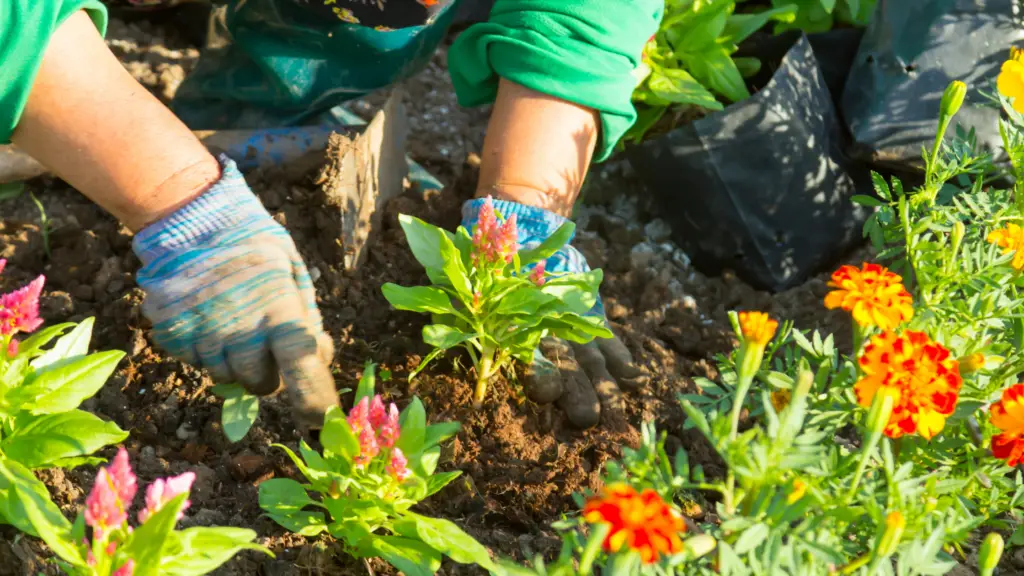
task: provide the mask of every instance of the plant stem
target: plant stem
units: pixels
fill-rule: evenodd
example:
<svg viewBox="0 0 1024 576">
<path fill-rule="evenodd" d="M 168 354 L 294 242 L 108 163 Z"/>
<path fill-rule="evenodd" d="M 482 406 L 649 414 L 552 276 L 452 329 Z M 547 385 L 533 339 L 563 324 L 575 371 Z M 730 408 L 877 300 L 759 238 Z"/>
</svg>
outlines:
<svg viewBox="0 0 1024 576">
<path fill-rule="evenodd" d="M 477 378 L 474 395 L 474 409 L 481 408 L 487 392 L 487 386 L 492 375 L 494 363 L 494 357 L 495 349 L 486 346 L 481 353 L 480 360 L 477 366 Z"/>
<path fill-rule="evenodd" d="M 935 165 L 942 142 L 946 131 L 952 118 L 951 116 L 947 116 L 940 119 L 939 129 L 938 129 L 929 160 L 926 169 L 927 172 L 926 177 L 926 183 L 933 183 L 933 179 L 935 175 Z"/>
<path fill-rule="evenodd" d="M 738 375 L 738 384 L 734 396 L 734 400 L 730 415 L 730 440 L 735 440 L 738 435 L 739 418 L 744 404 L 745 397 L 749 390 L 753 380 L 752 376 L 742 375 Z"/>
</svg>

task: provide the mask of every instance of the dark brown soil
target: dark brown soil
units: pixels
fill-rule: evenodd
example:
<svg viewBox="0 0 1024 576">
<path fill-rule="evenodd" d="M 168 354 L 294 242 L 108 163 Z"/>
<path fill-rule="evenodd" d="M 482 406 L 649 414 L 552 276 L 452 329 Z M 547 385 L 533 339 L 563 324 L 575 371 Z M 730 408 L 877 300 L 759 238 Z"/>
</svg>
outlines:
<svg viewBox="0 0 1024 576">
<path fill-rule="evenodd" d="M 295 444 L 299 438 L 283 398 L 265 399 L 256 426 L 242 442 L 229 444 L 219 428 L 220 401 L 208 392 L 213 383 L 203 373 L 168 358 L 152 347 L 140 309 L 143 294 L 133 281 L 139 263 L 130 250 L 131 233 L 61 181 L 43 177 L 27 185 L 42 200 L 49 220 L 51 257 L 46 256 L 39 215 L 28 194 L 0 203 L 0 256 L 10 262 L 0 281 L 0 292 L 12 289 L 43 273 L 48 277 L 42 312 L 49 323 L 97 317 L 93 349 L 122 349 L 128 354 L 104 390 L 84 406 L 132 432 L 126 444 L 142 483 L 190 469 L 199 475 L 184 525 L 232 525 L 252 528 L 277 555 L 277 560 L 246 553 L 217 573 L 278 575 L 361 573 L 365 566 L 346 557 L 329 537 L 311 540 L 289 534 L 259 513 L 257 486 L 268 478 L 298 475 L 292 464 L 271 443 Z M 730 309 L 757 309 L 795 321 L 800 328 L 822 327 L 845 334 L 844 319 L 821 308 L 827 280 L 821 276 L 778 296 L 756 291 L 731 276 L 709 279 L 686 267 L 637 265 L 630 253 L 644 239 L 643 224 L 649 220 L 632 182 L 615 162 L 589 182 L 584 196 L 593 203 L 577 243 L 592 265 L 606 270 L 603 292 L 613 327 L 653 378 L 647 389 L 627 395 L 627 415 L 633 427 L 652 419 L 714 474 L 717 464 L 701 438 L 681 431 L 683 416 L 675 397 L 694 390 L 692 377 L 716 377 L 713 358 L 734 345 L 726 314 Z M 515 382 L 496 382 L 482 411 L 471 409 L 471 379 L 452 357 L 436 363 L 418 379 L 417 391 L 433 421 L 459 420 L 464 428 L 443 454 L 442 468 L 463 470 L 462 477 L 423 505 L 424 512 L 453 520 L 499 555 L 518 558 L 556 551 L 559 543 L 549 524 L 575 509 L 572 493 L 599 488 L 601 466 L 637 439 L 636 429 L 615 433 L 600 427 L 586 431 L 574 430 L 558 407 L 531 404 Z M 392 373 L 383 393 L 403 406 L 411 396 L 405 377 L 428 350 L 419 337 L 425 316 L 391 310 L 379 291 L 382 283 L 420 284 L 427 280 L 408 250 L 395 216 L 406 212 L 452 230 L 458 224 L 460 204 L 473 190 L 485 114 L 458 112 L 458 130 L 427 122 L 414 127 L 412 154 L 441 176 L 449 188 L 425 197 L 413 191 L 390 202 L 382 227 L 371 235 L 367 262 L 353 274 L 341 270 L 327 212 L 309 175 L 294 180 L 277 173 L 248 174 L 249 182 L 276 219 L 289 229 L 312 272 L 326 325 L 336 342 L 335 372 L 338 388 L 354 388 L 367 358 Z M 81 508 L 95 470 L 84 468 L 71 471 L 51 470 L 39 474 L 69 518 Z M 38 573 L 39 545 L 0 528 L 0 575 Z M 409 115 L 439 93 L 452 102 L 450 86 L 428 73 L 407 89 L 417 97 Z M 444 153 L 420 155 L 436 132 L 449 144 Z M 616 195 L 642 207 L 632 217 L 620 217 Z M 477 573 L 474 569 L 445 565 L 446 574 Z M 377 573 L 390 573 L 382 562 L 370 563 Z M 170 83 L 151 87 L 164 92 Z"/>
</svg>

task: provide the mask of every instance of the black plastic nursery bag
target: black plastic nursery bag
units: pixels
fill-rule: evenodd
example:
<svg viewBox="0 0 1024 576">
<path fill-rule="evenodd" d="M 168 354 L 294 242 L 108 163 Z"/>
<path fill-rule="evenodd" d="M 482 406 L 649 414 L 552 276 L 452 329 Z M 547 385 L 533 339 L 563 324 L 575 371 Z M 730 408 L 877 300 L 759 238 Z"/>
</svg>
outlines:
<svg viewBox="0 0 1024 576">
<path fill-rule="evenodd" d="M 880 0 L 871 23 L 865 33 L 845 87 L 841 108 L 855 143 L 855 156 L 898 168 L 921 165 L 922 147 L 931 147 L 937 128 L 939 105 L 943 92 L 952 80 L 963 80 L 969 87 L 968 96 L 955 121 L 965 128 L 975 128 L 980 144 L 990 151 L 1001 150 L 997 122 L 999 110 L 984 104 L 978 89 L 994 90 L 993 82 L 1012 45 L 1024 39 L 1021 21 L 1024 3 L 1019 0 Z"/>
<path fill-rule="evenodd" d="M 676 239 L 702 272 L 715 275 L 729 268 L 755 287 L 778 291 L 798 284 L 825 265 L 830 265 L 845 248 L 859 238 L 864 212 L 850 201 L 856 187 L 843 154 L 843 136 L 830 95 L 807 37 L 792 31 L 758 47 L 766 76 L 774 70 L 764 87 L 749 98 L 627 150 L 636 171 L 663 208 L 663 217 L 671 223 Z"/>
</svg>

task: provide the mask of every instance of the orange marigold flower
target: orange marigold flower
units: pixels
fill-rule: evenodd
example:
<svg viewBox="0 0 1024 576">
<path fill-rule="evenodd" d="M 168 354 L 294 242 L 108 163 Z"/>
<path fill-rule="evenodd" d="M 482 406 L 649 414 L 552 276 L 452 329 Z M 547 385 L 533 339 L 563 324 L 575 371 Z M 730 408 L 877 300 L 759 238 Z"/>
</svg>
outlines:
<svg viewBox="0 0 1024 576">
<path fill-rule="evenodd" d="M 834 272 L 828 285 L 836 289 L 825 295 L 824 304 L 829 309 L 841 308 L 851 314 L 855 322 L 863 327 L 876 326 L 882 330 L 891 330 L 913 317 L 912 297 L 902 283 L 902 277 L 875 263 L 865 263 L 859 268 L 846 264 Z"/>
<path fill-rule="evenodd" d="M 1013 108 L 1018 112 L 1024 113 L 1024 51 L 1015 47 L 1011 49 L 1009 59 L 1003 63 L 1000 73 L 997 78 L 997 89 L 1003 96 L 1013 99 Z"/>
<path fill-rule="evenodd" d="M 1014 256 L 1011 264 L 1015 270 L 1024 270 L 1024 250 L 1020 249 L 1024 246 L 1024 230 L 1019 225 L 1012 223 L 1008 223 L 1004 228 L 993 230 L 987 237 L 987 241 L 998 246 L 1003 249 L 1003 254 L 1014 252 Z M 1019 99 L 1024 103 L 1024 98 Z"/>
<path fill-rule="evenodd" d="M 876 394 L 880 391 L 894 395 L 894 408 L 884 431 L 888 437 L 897 438 L 903 435 L 916 433 L 927 439 L 934 437 L 944 426 L 946 418 L 953 413 L 963 381 L 959 371 L 959 364 L 945 347 L 931 340 L 925 333 L 909 330 L 900 335 L 888 331 L 871 338 L 858 361 L 864 376 L 854 385 L 860 406 L 870 407 Z"/>
<path fill-rule="evenodd" d="M 686 528 L 682 517 L 663 501 L 653 489 L 646 489 L 639 493 L 631 486 L 622 483 L 606 486 L 601 495 L 590 500 L 584 507 L 584 518 L 589 524 L 606 523 L 610 525 L 610 529 L 603 543 L 604 551 L 614 553 L 625 547 L 638 552 L 644 563 L 655 563 L 662 554 L 671 555 L 682 551 L 683 545 L 680 535 Z"/>
<path fill-rule="evenodd" d="M 1001 399 L 990 407 L 991 423 L 1002 431 L 993 437 L 991 447 L 993 455 L 997 458 L 1006 460 L 1009 466 L 1014 466 L 1024 461 L 1024 384 L 1017 383 L 1003 391 Z"/>
<path fill-rule="evenodd" d="M 741 331 L 743 337 L 752 343 L 763 347 L 767 345 L 774 336 L 778 326 L 778 322 L 770 318 L 766 313 L 753 311 L 743 311 L 738 313 L 738 317 Z"/>
</svg>

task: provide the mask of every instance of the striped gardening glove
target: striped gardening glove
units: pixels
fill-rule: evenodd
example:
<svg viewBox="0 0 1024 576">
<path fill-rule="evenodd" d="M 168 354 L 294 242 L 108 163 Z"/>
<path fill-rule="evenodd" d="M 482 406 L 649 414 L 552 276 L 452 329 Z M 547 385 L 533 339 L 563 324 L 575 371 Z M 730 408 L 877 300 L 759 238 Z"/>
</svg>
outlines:
<svg viewBox="0 0 1024 576">
<path fill-rule="evenodd" d="M 648 378 L 644 372 L 634 364 L 632 356 L 619 338 L 597 339 L 583 346 L 553 337 L 544 339 L 526 373 L 526 387 L 528 396 L 537 403 L 557 402 L 574 425 L 583 428 L 594 426 L 603 419 L 606 425 L 625 425 L 624 407 L 619 386 L 634 390 L 646 384 Z M 564 217 L 543 209 L 504 200 L 493 200 L 494 209 L 507 218 L 515 213 L 520 249 L 535 248 L 550 236 L 566 221 Z M 562 272 L 583 273 L 590 270 L 585 258 L 572 244 L 568 243 L 546 261 L 545 270 L 554 273 Z M 464 203 L 462 226 L 472 231 L 485 199 L 475 199 Z M 598 299 L 590 314 L 605 316 L 602 300 Z"/>
<path fill-rule="evenodd" d="M 333 342 L 324 331 L 311 278 L 288 232 L 268 214 L 232 161 L 222 156 L 222 178 L 200 197 L 137 234 L 132 247 L 143 263 L 136 280 L 147 293 L 141 311 L 152 322 L 154 341 L 174 357 L 207 370 L 217 382 L 238 382 L 254 394 L 265 395 L 279 390 L 282 381 L 294 408 L 297 424 L 305 428 L 320 427 L 325 411 L 338 402 L 329 365 L 333 356 Z"/>
</svg>

